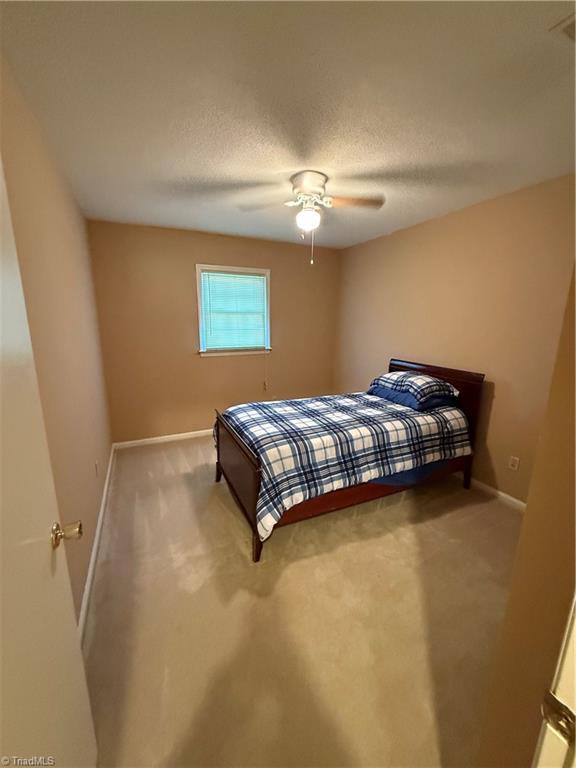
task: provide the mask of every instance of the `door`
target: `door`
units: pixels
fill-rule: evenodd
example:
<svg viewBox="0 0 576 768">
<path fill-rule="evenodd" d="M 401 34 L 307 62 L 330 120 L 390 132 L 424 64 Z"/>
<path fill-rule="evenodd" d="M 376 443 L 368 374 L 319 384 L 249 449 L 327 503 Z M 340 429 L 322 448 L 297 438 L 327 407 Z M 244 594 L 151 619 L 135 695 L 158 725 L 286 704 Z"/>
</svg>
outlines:
<svg viewBox="0 0 576 768">
<path fill-rule="evenodd" d="M 574 754 L 574 714 L 576 710 L 576 674 L 574 640 L 575 606 L 573 604 L 555 676 L 550 692 L 546 695 L 542 709 L 544 718 L 532 768 L 571 768 L 575 765 Z"/>
<path fill-rule="evenodd" d="M 79 638 L 74 612 L 64 546 L 52 549 L 50 535 L 52 523 L 58 520 L 58 512 L 29 333 L 25 306 L 8 204 L 3 169 L 0 164 L 0 206 L 1 210 L 0 251 L 0 506 L 1 538 L 0 542 L 1 665 L 0 765 L 18 765 L 18 760 L 37 760 L 25 764 L 67 766 L 71 768 L 96 765 L 96 746 Z"/>
</svg>

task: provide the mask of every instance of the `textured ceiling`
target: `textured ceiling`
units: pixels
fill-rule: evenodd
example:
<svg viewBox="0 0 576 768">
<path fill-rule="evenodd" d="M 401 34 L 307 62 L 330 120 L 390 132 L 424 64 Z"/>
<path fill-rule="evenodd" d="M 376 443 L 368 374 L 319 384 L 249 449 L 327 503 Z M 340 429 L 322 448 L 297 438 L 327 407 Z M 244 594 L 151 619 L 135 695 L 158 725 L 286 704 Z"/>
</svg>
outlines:
<svg viewBox="0 0 576 768">
<path fill-rule="evenodd" d="M 180 227 L 285 240 L 297 240 L 293 210 L 280 205 L 290 194 L 289 175 L 303 168 L 319 169 L 331 176 L 327 192 L 346 195 L 384 193 L 387 203 L 380 211 L 338 209 L 326 212 L 316 239 L 321 244 L 344 247 L 572 170 L 574 45 L 565 35 L 550 29 L 574 10 L 571 2 L 204 3 L 11 2 L 2 4 L 2 50 L 49 138 L 82 209 L 88 217 Z M 240 208 L 261 201 L 278 202 L 273 208 L 250 212 Z"/>
</svg>

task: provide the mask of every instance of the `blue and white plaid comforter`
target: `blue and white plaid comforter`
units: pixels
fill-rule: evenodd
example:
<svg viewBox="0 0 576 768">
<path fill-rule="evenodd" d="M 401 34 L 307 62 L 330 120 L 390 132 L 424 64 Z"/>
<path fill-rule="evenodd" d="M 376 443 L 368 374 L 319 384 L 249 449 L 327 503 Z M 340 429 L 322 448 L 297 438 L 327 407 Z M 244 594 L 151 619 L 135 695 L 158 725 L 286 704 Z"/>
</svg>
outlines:
<svg viewBox="0 0 576 768">
<path fill-rule="evenodd" d="M 437 461 L 471 454 L 467 421 L 463 412 L 456 407 L 446 406 L 422 413 L 363 392 L 342 395 L 282 401 L 249 403 L 228 408 L 223 415 L 259 458 L 261 465 L 261 484 L 257 507 L 258 532 L 261 540 L 265 540 L 286 510 L 303 501 L 341 488 L 360 484 Z"/>
</svg>

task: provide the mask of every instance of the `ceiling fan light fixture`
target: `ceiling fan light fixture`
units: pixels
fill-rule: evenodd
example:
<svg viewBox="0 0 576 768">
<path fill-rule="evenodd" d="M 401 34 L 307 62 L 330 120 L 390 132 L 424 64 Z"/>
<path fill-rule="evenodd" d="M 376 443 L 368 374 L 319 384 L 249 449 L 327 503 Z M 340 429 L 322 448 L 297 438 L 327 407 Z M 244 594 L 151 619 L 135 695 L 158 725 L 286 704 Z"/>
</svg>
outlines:
<svg viewBox="0 0 576 768">
<path fill-rule="evenodd" d="M 314 208 L 304 208 L 296 215 L 296 223 L 299 228 L 300 229 L 305 232 L 310 232 L 318 228 L 321 222 L 321 215 L 319 211 Z"/>
</svg>

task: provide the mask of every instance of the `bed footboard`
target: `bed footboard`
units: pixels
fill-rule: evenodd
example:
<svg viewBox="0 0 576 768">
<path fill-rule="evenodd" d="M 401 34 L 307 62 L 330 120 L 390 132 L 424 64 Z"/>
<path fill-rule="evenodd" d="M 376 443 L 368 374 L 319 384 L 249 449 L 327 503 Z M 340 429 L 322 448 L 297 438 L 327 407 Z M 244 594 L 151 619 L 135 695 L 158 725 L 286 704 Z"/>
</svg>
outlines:
<svg viewBox="0 0 576 768">
<path fill-rule="evenodd" d="M 260 467 L 258 459 L 238 434 L 222 417 L 220 413 L 216 411 L 216 444 L 217 448 L 216 483 L 220 480 L 223 475 L 227 482 L 229 489 L 247 520 L 252 530 L 253 540 L 253 562 L 258 562 L 261 556 L 262 544 L 258 535 L 256 515 L 256 506 L 260 488 Z"/>
</svg>

